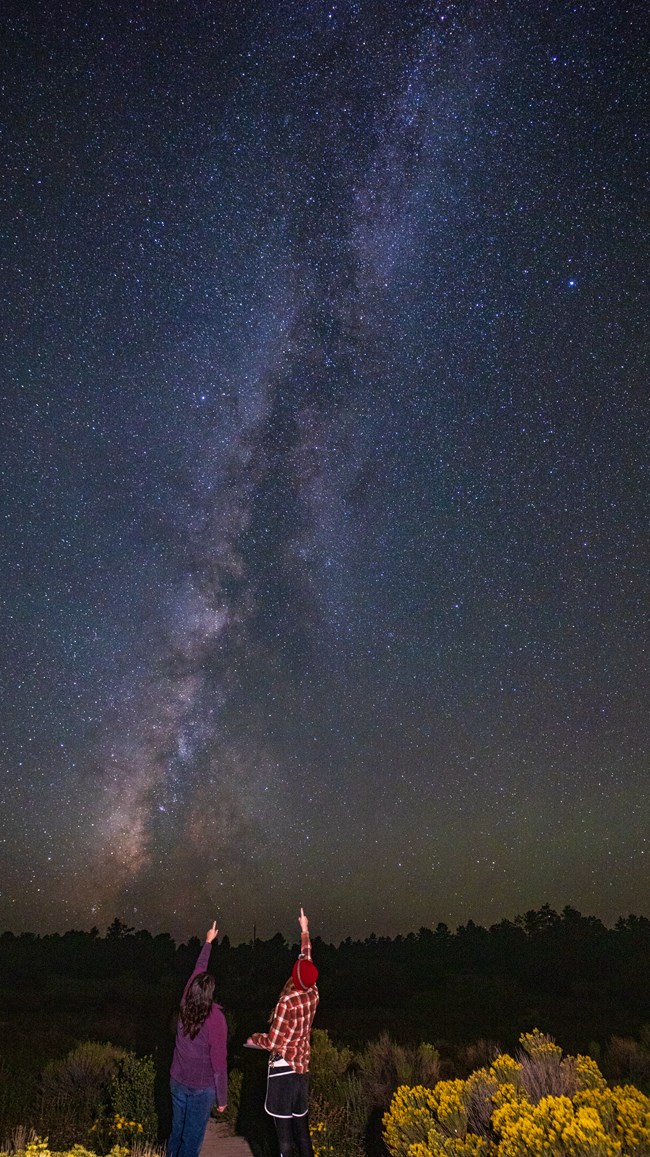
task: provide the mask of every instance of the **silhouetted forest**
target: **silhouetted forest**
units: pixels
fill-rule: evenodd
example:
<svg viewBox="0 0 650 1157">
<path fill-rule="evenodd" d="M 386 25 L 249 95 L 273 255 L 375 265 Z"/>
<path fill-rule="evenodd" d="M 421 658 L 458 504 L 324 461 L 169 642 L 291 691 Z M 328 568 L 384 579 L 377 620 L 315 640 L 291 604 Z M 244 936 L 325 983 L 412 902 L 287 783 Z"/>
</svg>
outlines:
<svg viewBox="0 0 650 1157">
<path fill-rule="evenodd" d="M 443 924 L 394 938 L 370 936 L 362 941 L 345 940 L 337 946 L 314 939 L 313 953 L 320 970 L 321 1003 L 317 1022 L 339 1040 L 359 1043 L 386 1029 L 397 1039 L 459 1042 L 487 1036 L 508 1047 L 522 1030 L 536 1025 L 553 1034 L 568 1049 L 584 1048 L 615 1033 L 633 1034 L 650 1019 L 650 919 L 640 916 L 621 917 L 612 928 L 567 906 L 560 914 L 547 905 L 486 928 L 469 922 L 453 931 Z M 0 937 L 0 984 L 4 998 L 3 1019 L 28 1010 L 41 1016 L 75 1008 L 81 1022 L 108 1019 L 112 1038 L 137 1047 L 152 1048 L 164 1033 L 200 947 L 198 937 L 178 947 L 169 935 L 136 931 L 116 918 L 102 937 L 97 929 L 48 935 L 2 933 Z M 217 996 L 229 1014 L 234 1046 L 273 1004 L 298 950 L 280 935 L 231 946 L 226 936 L 213 949 L 210 966 L 217 979 Z"/>
</svg>

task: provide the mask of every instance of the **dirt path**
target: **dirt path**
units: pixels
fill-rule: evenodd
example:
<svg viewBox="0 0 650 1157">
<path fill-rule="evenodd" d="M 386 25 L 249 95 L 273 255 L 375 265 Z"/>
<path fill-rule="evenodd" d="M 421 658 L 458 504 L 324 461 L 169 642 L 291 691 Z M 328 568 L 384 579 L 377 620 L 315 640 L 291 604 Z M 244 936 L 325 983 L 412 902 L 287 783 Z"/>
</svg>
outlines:
<svg viewBox="0 0 650 1157">
<path fill-rule="evenodd" d="M 201 1150 L 200 1157 L 251 1157 L 251 1150 L 246 1141 L 241 1137 L 232 1135 L 224 1123 L 211 1118 L 208 1123 L 205 1138 Z"/>
</svg>

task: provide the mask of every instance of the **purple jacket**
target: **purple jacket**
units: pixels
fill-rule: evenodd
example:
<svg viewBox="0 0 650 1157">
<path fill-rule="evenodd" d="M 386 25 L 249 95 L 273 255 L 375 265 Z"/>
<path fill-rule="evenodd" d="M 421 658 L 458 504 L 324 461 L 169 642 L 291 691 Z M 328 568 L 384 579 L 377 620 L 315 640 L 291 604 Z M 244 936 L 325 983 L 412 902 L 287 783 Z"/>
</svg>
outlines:
<svg viewBox="0 0 650 1157">
<path fill-rule="evenodd" d="M 215 1088 L 218 1106 L 226 1106 L 228 1096 L 227 1053 L 227 1027 L 225 1017 L 219 1005 L 213 1003 L 210 1013 L 194 1039 L 184 1034 L 179 1017 L 173 1060 L 170 1072 L 171 1078 L 181 1084 L 195 1089 Z M 207 942 L 202 947 L 193 972 L 185 987 L 182 999 L 184 1003 L 189 986 L 198 974 L 206 971 L 212 944 Z"/>
</svg>

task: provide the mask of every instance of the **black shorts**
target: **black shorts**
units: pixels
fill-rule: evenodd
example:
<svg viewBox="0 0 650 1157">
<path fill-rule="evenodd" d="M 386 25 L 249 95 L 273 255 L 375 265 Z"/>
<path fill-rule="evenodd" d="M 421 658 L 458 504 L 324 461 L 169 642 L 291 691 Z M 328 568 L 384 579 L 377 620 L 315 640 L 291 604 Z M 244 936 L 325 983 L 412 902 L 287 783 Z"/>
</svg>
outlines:
<svg viewBox="0 0 650 1157">
<path fill-rule="evenodd" d="M 264 1107 L 267 1113 L 273 1117 L 284 1118 L 302 1117 L 308 1113 L 308 1101 L 309 1073 L 296 1073 L 284 1060 L 271 1062 L 268 1070 L 267 1089 Z"/>
</svg>

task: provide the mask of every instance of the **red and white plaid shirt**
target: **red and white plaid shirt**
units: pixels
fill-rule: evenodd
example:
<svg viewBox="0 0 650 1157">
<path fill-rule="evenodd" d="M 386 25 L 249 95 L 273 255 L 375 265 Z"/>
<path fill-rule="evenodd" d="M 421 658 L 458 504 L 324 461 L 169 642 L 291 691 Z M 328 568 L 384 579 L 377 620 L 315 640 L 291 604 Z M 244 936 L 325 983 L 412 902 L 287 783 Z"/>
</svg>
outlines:
<svg viewBox="0 0 650 1157">
<path fill-rule="evenodd" d="M 310 1047 L 310 1034 L 314 1016 L 319 999 L 318 989 L 315 985 L 305 991 L 293 991 L 279 998 L 268 1033 L 254 1033 L 250 1039 L 257 1046 L 282 1056 L 287 1063 L 298 1073 L 306 1073 L 309 1069 Z M 308 933 L 301 933 L 301 957 L 311 959 L 311 947 Z"/>
</svg>

